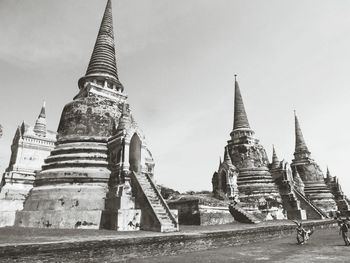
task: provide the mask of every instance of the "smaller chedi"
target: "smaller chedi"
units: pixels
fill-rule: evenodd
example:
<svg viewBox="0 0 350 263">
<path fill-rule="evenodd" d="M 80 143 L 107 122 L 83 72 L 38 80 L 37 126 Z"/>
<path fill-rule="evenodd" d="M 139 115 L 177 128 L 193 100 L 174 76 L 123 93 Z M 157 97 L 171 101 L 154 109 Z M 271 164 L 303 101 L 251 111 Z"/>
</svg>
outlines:
<svg viewBox="0 0 350 263">
<path fill-rule="evenodd" d="M 279 190 L 282 198 L 283 203 L 283 207 L 288 219 L 295 219 L 299 220 L 312 219 L 323 219 L 327 217 L 327 213 L 319 208 L 306 197 L 304 191 L 305 187 L 304 183 L 297 172 L 293 173 L 291 168 L 289 164 L 283 160 L 279 161 L 274 146 L 273 151 L 272 162 L 269 166 L 271 174 L 275 182 L 279 186 Z"/>
<path fill-rule="evenodd" d="M 330 190 L 327 186 L 325 180 L 324 175 L 318 164 L 311 158 L 311 153 L 306 145 L 300 126 L 298 118 L 295 113 L 295 146 L 294 159 L 292 160 L 291 167 L 294 174 L 299 174 L 300 177 L 304 184 L 304 190 L 305 194 L 311 201 L 325 212 L 328 213 L 338 210 L 334 197 Z"/>
<path fill-rule="evenodd" d="M 225 155 L 224 162 L 220 164 L 218 172 L 214 173 L 212 180 L 214 195 L 220 197 L 225 196 L 240 204 L 235 206 L 235 211 L 231 212 L 240 215 L 236 217 L 243 217 L 244 211 L 256 217 L 256 220 L 250 218 L 250 221 L 255 221 L 269 219 L 281 219 L 285 218 L 283 213 L 282 200 L 278 188 L 271 175 L 268 167 L 269 163 L 265 149 L 254 136 L 254 132 L 250 126 L 237 80 L 235 79 L 234 121 L 233 129 L 230 135 L 232 140 L 229 140 L 225 149 Z"/>
<path fill-rule="evenodd" d="M 341 186 L 337 177 L 331 175 L 329 170 L 327 166 L 327 173 L 325 181 L 327 185 L 334 197 L 337 205 L 338 210 L 341 214 L 342 215 L 346 216 L 350 216 L 350 205 L 347 198 L 343 192 Z"/>
<path fill-rule="evenodd" d="M 234 205 L 230 207 L 231 213 L 237 221 L 248 222 L 255 222 L 259 220 L 281 219 L 285 218 L 292 219 L 320 219 L 328 217 L 338 211 L 345 215 L 349 215 L 349 205 L 346 198 L 341 189 L 338 180 L 327 172 L 327 178 L 325 178 L 318 164 L 311 158 L 311 154 L 305 143 L 298 119 L 295 114 L 295 134 L 296 138 L 294 158 L 290 165 L 283 160 L 279 161 L 274 146 L 272 160 L 270 164 L 263 147 L 254 136 L 254 132 L 250 127 L 237 80 L 235 80 L 234 125 L 230 140 L 225 148 L 224 162 L 220 161 L 219 170 L 212 176 L 213 193 L 218 198 L 231 199 Z"/>
<path fill-rule="evenodd" d="M 229 199 L 236 200 L 238 197 L 238 187 L 237 182 L 238 172 L 237 168 L 233 165 L 230 157 L 228 151 L 227 147 L 225 147 L 224 158 L 223 163 L 220 157 L 219 167 L 217 172 L 215 172 L 212 180 L 213 188 L 213 192 L 218 196 L 223 198 L 228 197 Z"/>
<path fill-rule="evenodd" d="M 46 129 L 46 121 L 45 102 L 33 127 L 24 122 L 17 128 L 11 147 L 11 155 L 9 165 L 3 175 L 0 190 L 0 226 L 10 226 L 14 224 L 16 210 L 23 210 L 23 203 L 26 197 L 33 186 L 36 172 L 41 170 L 41 166 L 44 164 L 44 160 L 50 153 L 54 146 L 56 139 L 56 132 L 51 131 Z"/>
</svg>

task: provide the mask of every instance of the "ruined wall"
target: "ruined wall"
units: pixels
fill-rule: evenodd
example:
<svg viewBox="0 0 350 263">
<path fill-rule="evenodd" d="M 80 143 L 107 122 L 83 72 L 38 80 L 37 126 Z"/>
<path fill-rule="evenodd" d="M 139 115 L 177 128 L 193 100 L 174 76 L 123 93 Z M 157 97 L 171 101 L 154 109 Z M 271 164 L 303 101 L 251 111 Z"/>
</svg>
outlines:
<svg viewBox="0 0 350 263">
<path fill-rule="evenodd" d="M 292 164 L 292 168 L 296 169 L 300 176 L 303 181 L 317 181 L 324 182 L 324 177 L 323 173 L 318 164 L 310 160 L 302 165 L 297 165 L 293 166 Z"/>
<path fill-rule="evenodd" d="M 21 170 L 30 171 L 41 170 L 41 166 L 43 165 L 45 158 L 49 156 L 50 153 L 54 146 L 54 143 L 38 139 L 37 138 L 25 137 L 21 142 L 17 149 L 18 153 L 17 154 L 16 163 L 14 164 L 15 168 Z"/>
<path fill-rule="evenodd" d="M 244 144 L 240 144 L 238 145 L 228 145 L 229 149 L 230 155 L 232 162 L 238 169 L 242 168 L 257 167 L 267 167 L 269 162 L 268 163 L 268 158 L 265 150 L 262 145 L 257 144 L 251 145 Z"/>
<path fill-rule="evenodd" d="M 200 204 L 200 200 L 196 199 L 191 200 L 167 201 L 169 208 L 178 210 L 179 222 L 180 225 L 216 225 L 225 224 L 229 223 L 234 222 L 234 219 L 230 213 L 228 207 L 228 205 L 224 206 L 212 206 Z"/>
<path fill-rule="evenodd" d="M 111 100 L 95 95 L 90 97 L 79 98 L 69 103 L 64 107 L 58 129 L 59 139 L 63 137 L 90 136 L 108 137 L 112 135 L 115 124 L 120 117 L 123 104 L 115 100 Z"/>
<path fill-rule="evenodd" d="M 171 201 L 167 202 L 170 209 L 176 209 L 178 210 L 179 220 L 179 224 L 182 225 L 200 225 L 201 223 L 200 215 L 199 210 L 199 201 L 200 200 L 197 199 L 193 200 L 182 200 L 173 202 Z"/>
</svg>

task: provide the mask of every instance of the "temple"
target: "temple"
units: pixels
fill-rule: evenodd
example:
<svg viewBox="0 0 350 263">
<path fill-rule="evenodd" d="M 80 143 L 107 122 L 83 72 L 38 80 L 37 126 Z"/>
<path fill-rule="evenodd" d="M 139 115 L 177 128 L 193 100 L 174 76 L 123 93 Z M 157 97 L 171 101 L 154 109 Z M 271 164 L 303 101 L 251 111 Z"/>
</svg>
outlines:
<svg viewBox="0 0 350 263">
<path fill-rule="evenodd" d="M 231 138 L 227 143 L 225 151 L 226 166 L 231 168 L 223 170 L 221 167 L 218 172 L 214 173 L 212 181 L 214 194 L 219 195 L 225 194 L 239 204 L 244 211 L 249 213 L 261 220 L 272 219 L 283 219 L 284 217 L 282 206 L 282 200 L 277 186 L 274 181 L 268 168 L 269 162 L 265 149 L 254 136 L 255 132 L 251 129 L 245 109 L 238 82 L 235 75 L 235 88 L 234 111 L 233 129 L 230 134 Z M 226 176 L 233 173 L 234 180 Z M 237 192 L 234 196 L 232 194 L 237 188 Z M 237 182 L 237 186 L 234 184 L 229 182 Z"/>
<path fill-rule="evenodd" d="M 329 215 L 320 209 L 311 201 L 305 196 L 304 190 L 305 186 L 300 176 L 297 172 L 293 174 L 290 165 L 286 162 L 284 160 L 280 161 L 279 160 L 276 153 L 275 147 L 273 147 L 272 163 L 269 166 L 271 174 L 275 182 L 278 186 L 282 199 L 284 212 L 288 219 L 295 220 L 318 219 L 324 219 Z"/>
<path fill-rule="evenodd" d="M 97 229 L 104 228 L 122 231 L 138 229 L 166 232 L 178 231 L 178 225 L 176 211 L 171 211 L 160 194 L 153 181 L 154 167 L 154 161 L 143 134 L 133 116 L 117 72 L 111 1 L 108 0 L 86 74 L 78 80 L 79 91 L 72 101 L 64 106 L 59 125 L 56 146 L 46 159 L 41 171 L 36 176 L 34 186 L 26 200 L 23 211 L 17 212 L 15 225 L 23 227 L 56 228 L 84 228 Z"/>
<path fill-rule="evenodd" d="M 231 201 L 230 211 L 237 221 L 252 223 L 263 220 L 280 219 L 286 218 L 295 220 L 312 219 L 321 219 L 329 217 L 337 211 L 344 215 L 349 215 L 349 205 L 347 199 L 343 193 L 337 179 L 327 172 L 327 178 L 324 178 L 322 171 L 316 163 L 310 156 L 311 154 L 306 145 L 297 116 L 295 114 L 295 134 L 296 138 L 294 159 L 290 165 L 284 160 L 280 161 L 276 153 L 275 146 L 272 150 L 272 160 L 270 164 L 263 147 L 255 137 L 248 120 L 238 83 L 235 76 L 235 92 L 233 129 L 231 133 L 231 138 L 225 148 L 224 161 L 220 163 L 218 171 L 212 176 L 213 194 L 220 199 L 225 198 Z"/>
<path fill-rule="evenodd" d="M 326 184 L 330 190 L 334 197 L 337 205 L 337 208 L 341 215 L 346 216 L 350 216 L 350 206 L 349 202 L 347 198 L 343 192 L 341 186 L 337 177 L 336 176 L 332 176 L 327 166 L 327 172 L 325 180 Z"/>
<path fill-rule="evenodd" d="M 333 195 L 327 186 L 325 182 L 324 175 L 318 164 L 311 158 L 311 153 L 308 149 L 306 144 L 302 133 L 297 115 L 295 113 L 295 146 L 294 159 L 292 160 L 291 167 L 294 174 L 299 174 L 305 186 L 304 189 L 305 195 L 314 203 L 325 212 L 328 213 L 334 211 L 338 211 L 337 206 Z"/>
<path fill-rule="evenodd" d="M 11 155 L 9 164 L 3 176 L 0 189 L 0 226 L 11 226 L 14 224 L 16 211 L 23 209 L 23 203 L 26 197 L 33 186 L 36 172 L 40 171 L 45 159 L 50 153 L 54 146 L 56 139 L 56 132 L 51 131 L 46 129 L 46 121 L 45 102 L 33 127 L 24 122 L 17 128 L 11 147 Z"/>
</svg>

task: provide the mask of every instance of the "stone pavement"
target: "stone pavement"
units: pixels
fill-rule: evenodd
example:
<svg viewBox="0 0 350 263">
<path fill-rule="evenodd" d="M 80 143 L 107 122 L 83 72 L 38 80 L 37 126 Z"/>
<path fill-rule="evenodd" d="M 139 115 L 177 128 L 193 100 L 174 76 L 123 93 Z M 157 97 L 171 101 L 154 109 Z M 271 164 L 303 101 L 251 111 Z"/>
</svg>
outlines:
<svg viewBox="0 0 350 263">
<path fill-rule="evenodd" d="M 69 230 L 55 229 L 5 228 L 0 229 L 0 262 L 98 262 L 123 262 L 132 258 L 140 258 L 175 255 L 213 249 L 243 245 L 261 241 L 268 243 L 272 240 L 291 235 L 295 233 L 295 223 L 288 221 L 271 221 L 256 225 L 239 223 L 215 226 L 192 226 L 182 227 L 180 232 L 174 233 L 165 233 L 141 231 L 133 232 L 120 232 L 104 230 Z M 303 222 L 306 229 L 314 225 L 317 231 L 322 228 L 334 228 L 336 222 L 332 220 L 313 221 Z"/>
<path fill-rule="evenodd" d="M 252 224 L 234 223 L 222 225 L 202 226 L 180 226 L 180 231 L 173 233 L 164 233 L 145 231 L 127 231 L 119 232 L 111 230 L 89 230 L 79 229 L 75 230 L 67 229 L 47 229 L 31 228 L 9 227 L 0 228 L 0 248 L 7 245 L 33 244 L 37 244 L 57 242 L 72 242 L 94 240 L 119 239 L 145 237 L 170 236 L 182 234 L 215 232 L 222 231 L 230 231 L 250 229 L 263 227 L 276 226 L 295 225 L 294 223 L 288 220 L 281 220 L 279 221 L 268 221 L 257 224 Z M 310 220 L 304 222 L 321 222 L 321 220 Z"/>
<path fill-rule="evenodd" d="M 123 262 L 137 263 L 139 262 L 148 263 L 174 263 L 181 262 L 204 263 L 211 262 L 215 263 L 228 262 L 238 262 L 242 263 L 249 262 L 261 262 L 302 263 L 306 262 L 311 263 L 350 262 L 350 247 L 345 246 L 337 228 L 329 229 L 316 230 L 307 244 L 303 245 L 297 245 L 295 235 L 289 236 L 267 242 L 258 242 L 236 247 L 226 247 L 215 249 L 187 253 L 174 256 L 152 257 L 141 259 L 130 259 Z"/>
</svg>

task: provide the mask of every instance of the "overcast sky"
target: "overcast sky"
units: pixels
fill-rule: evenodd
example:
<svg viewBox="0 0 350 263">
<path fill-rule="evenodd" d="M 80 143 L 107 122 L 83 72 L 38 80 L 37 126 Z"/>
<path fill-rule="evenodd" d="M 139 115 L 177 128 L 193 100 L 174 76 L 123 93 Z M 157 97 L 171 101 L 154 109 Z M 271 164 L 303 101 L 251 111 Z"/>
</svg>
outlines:
<svg viewBox="0 0 350 263">
<path fill-rule="evenodd" d="M 279 158 L 291 161 L 294 150 L 294 124 L 293 109 L 297 110 L 304 137 L 313 157 L 325 172 L 327 164 L 332 174 L 338 176 L 345 192 L 350 196 L 349 150 L 350 76 L 350 1 L 337 1 L 235 0 L 112 0 L 119 76 L 124 86 L 135 117 L 145 134 L 156 162 L 155 177 L 157 182 L 180 191 L 211 189 L 211 177 L 216 168 L 232 129 L 233 119 L 233 75 L 237 74 L 250 125 L 271 157 L 271 144 L 274 144 Z M 46 99 L 48 127 L 53 130 L 57 129 L 62 109 L 78 92 L 77 81 L 85 72 L 99 27 L 106 1 L 98 0 L 0 0 L 0 76 L 1 80 L 0 121 L 4 128 L 4 134 L 0 141 L 0 167 L 2 171 L 7 167 L 10 154 L 10 145 L 17 126 L 24 120 L 33 125 L 43 103 Z"/>
</svg>

